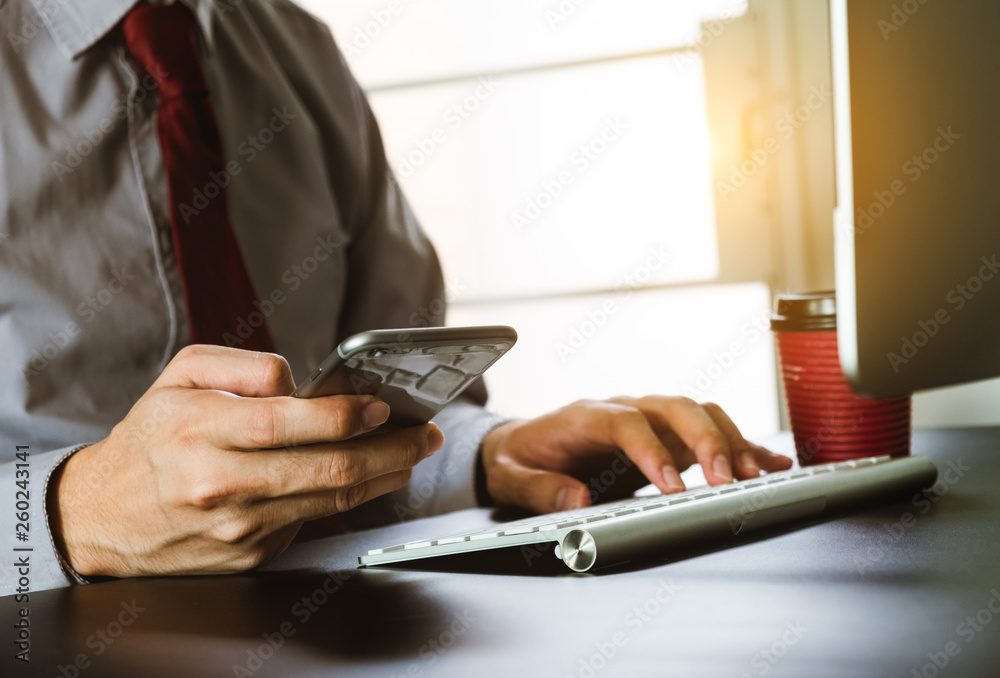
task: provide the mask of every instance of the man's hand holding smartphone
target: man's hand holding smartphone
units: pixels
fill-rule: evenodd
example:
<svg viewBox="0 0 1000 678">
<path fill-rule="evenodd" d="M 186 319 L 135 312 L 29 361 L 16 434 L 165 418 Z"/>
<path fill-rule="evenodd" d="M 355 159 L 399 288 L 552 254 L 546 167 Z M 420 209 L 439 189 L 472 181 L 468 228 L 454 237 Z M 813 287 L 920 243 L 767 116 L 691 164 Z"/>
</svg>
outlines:
<svg viewBox="0 0 1000 678">
<path fill-rule="evenodd" d="M 84 577 L 237 572 L 260 565 L 287 548 L 303 522 L 342 511 L 406 485 L 413 466 L 441 447 L 444 436 L 434 424 L 423 424 L 364 438 L 357 437 L 382 425 L 390 415 L 387 406 L 372 395 L 339 395 L 309 399 L 287 397 L 295 387 L 286 361 L 279 356 L 201 344 L 183 349 L 107 438 L 74 454 L 59 468 L 50 485 L 49 512 L 59 548 L 70 565 Z"/>
</svg>

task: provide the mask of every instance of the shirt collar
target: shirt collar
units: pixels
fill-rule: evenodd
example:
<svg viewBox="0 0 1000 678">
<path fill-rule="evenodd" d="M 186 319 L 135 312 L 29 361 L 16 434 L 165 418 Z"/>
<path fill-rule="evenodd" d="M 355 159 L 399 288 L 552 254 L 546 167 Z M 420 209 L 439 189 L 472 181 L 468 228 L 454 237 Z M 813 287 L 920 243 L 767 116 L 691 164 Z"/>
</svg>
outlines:
<svg viewBox="0 0 1000 678">
<path fill-rule="evenodd" d="M 32 4 L 39 13 L 56 42 L 67 57 L 75 59 L 94 45 L 118 24 L 132 7 L 138 4 L 138 0 L 31 0 Z M 212 17 L 215 0 L 176 0 L 188 6 L 197 18 L 206 47 L 212 50 Z"/>
</svg>

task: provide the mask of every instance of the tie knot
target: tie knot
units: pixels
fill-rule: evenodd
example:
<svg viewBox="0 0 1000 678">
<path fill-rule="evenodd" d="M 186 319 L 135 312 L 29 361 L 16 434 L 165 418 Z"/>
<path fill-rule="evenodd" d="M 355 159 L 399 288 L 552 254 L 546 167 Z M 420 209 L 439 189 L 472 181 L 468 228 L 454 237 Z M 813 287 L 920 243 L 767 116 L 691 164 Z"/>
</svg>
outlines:
<svg viewBox="0 0 1000 678">
<path fill-rule="evenodd" d="M 196 21 L 190 10 L 180 2 L 152 5 L 143 3 L 132 9 L 123 22 L 122 29 L 126 44 L 135 62 L 154 79 L 159 89 L 161 99 L 167 99 L 193 92 L 207 92 L 207 87 L 200 63 Z"/>
</svg>

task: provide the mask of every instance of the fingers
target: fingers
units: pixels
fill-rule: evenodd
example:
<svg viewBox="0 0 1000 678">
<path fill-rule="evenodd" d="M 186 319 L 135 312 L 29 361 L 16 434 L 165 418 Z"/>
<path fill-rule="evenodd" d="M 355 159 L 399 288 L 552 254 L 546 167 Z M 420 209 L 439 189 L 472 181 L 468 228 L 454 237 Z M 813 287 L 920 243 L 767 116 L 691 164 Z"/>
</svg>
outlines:
<svg viewBox="0 0 1000 678">
<path fill-rule="evenodd" d="M 730 439 L 704 407 L 685 397 L 653 397 L 642 399 L 639 404 L 643 411 L 661 419 L 667 428 L 673 431 L 692 452 L 703 468 L 707 480 L 713 485 L 730 483 L 733 479 L 732 449 Z"/>
<path fill-rule="evenodd" d="M 662 492 L 669 493 L 680 491 L 684 489 L 674 458 L 653 429 L 647 417 L 637 408 L 611 403 L 585 403 L 570 406 L 577 415 L 576 425 L 582 438 L 624 451 L 649 480 L 655 484 Z"/>
<path fill-rule="evenodd" d="M 702 406 L 727 438 L 729 442 L 732 462 L 736 477 L 742 479 L 757 478 L 762 470 L 770 472 L 789 469 L 794 464 L 790 458 L 773 453 L 763 447 L 745 440 L 733 421 L 719 406 L 713 403 L 707 403 Z"/>
<path fill-rule="evenodd" d="M 340 395 L 308 399 L 287 397 L 266 397 L 248 398 L 218 391 L 202 391 L 196 395 L 194 402 L 201 412 L 195 432 L 202 435 L 207 442 L 219 448 L 240 450 L 278 448 L 344 440 L 372 430 L 386 421 L 389 415 L 389 407 L 372 395 L 354 396 Z"/>
<path fill-rule="evenodd" d="M 211 345 L 192 345 L 183 348 L 171 361 L 157 380 L 155 385 L 200 389 L 212 389 L 224 391 L 247 397 L 267 397 L 288 395 L 296 388 L 287 361 L 279 355 Z"/>
<path fill-rule="evenodd" d="M 713 403 L 706 403 L 701 406 L 726 438 L 729 446 L 729 458 L 735 477 L 742 479 L 754 478 L 760 476 L 760 467 L 756 460 L 756 455 L 729 416 L 717 405 Z"/>
<path fill-rule="evenodd" d="M 677 444 L 669 444 L 675 459 L 685 467 L 684 457 L 691 454 L 703 468 L 707 480 L 714 485 L 732 482 L 734 478 L 744 479 L 758 476 L 761 470 L 772 471 L 791 467 L 791 460 L 745 440 L 732 419 L 715 403 L 699 404 L 687 398 L 650 396 L 642 399 L 618 398 L 617 402 L 638 408 L 650 418 L 661 439 L 678 438 Z"/>
<path fill-rule="evenodd" d="M 754 454 L 758 464 L 764 471 L 770 472 L 790 469 L 794 464 L 793 460 L 786 456 L 774 453 L 763 447 L 750 442 L 749 445 Z"/>
<path fill-rule="evenodd" d="M 498 504 L 519 506 L 540 514 L 570 510 L 587 506 L 591 504 L 589 491 L 583 483 L 566 475 L 534 468 L 529 468 L 509 459 L 499 460 L 495 467 L 493 477 L 488 479 L 488 490 Z"/>
<path fill-rule="evenodd" d="M 268 502 L 268 509 L 275 524 L 285 525 L 301 521 L 313 520 L 337 513 L 342 513 L 375 498 L 404 487 L 411 477 L 412 469 L 403 469 L 379 476 L 354 486 L 346 491 L 329 491 L 284 497 Z"/>
<path fill-rule="evenodd" d="M 228 497 L 265 499 L 339 490 L 352 497 L 359 492 L 358 487 L 383 476 L 408 470 L 443 446 L 444 436 L 435 424 L 427 424 L 388 433 L 332 444 L 321 444 L 284 450 L 264 450 L 248 452 L 232 452 L 238 459 L 224 458 L 219 462 L 241 470 L 231 476 L 234 486 L 217 490 Z"/>
</svg>

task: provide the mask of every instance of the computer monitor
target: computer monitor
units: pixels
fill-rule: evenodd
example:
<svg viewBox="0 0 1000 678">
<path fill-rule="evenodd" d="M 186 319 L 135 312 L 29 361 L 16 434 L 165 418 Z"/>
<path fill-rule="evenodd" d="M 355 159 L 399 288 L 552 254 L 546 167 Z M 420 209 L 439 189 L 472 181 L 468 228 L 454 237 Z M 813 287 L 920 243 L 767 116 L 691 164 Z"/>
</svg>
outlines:
<svg viewBox="0 0 1000 678">
<path fill-rule="evenodd" d="M 860 395 L 884 397 L 1000 375 L 1000 83 L 1000 1 L 987 0 L 830 0 L 834 91 L 836 180 L 835 241 L 838 338 L 841 361 L 848 380 Z"/>
</svg>

